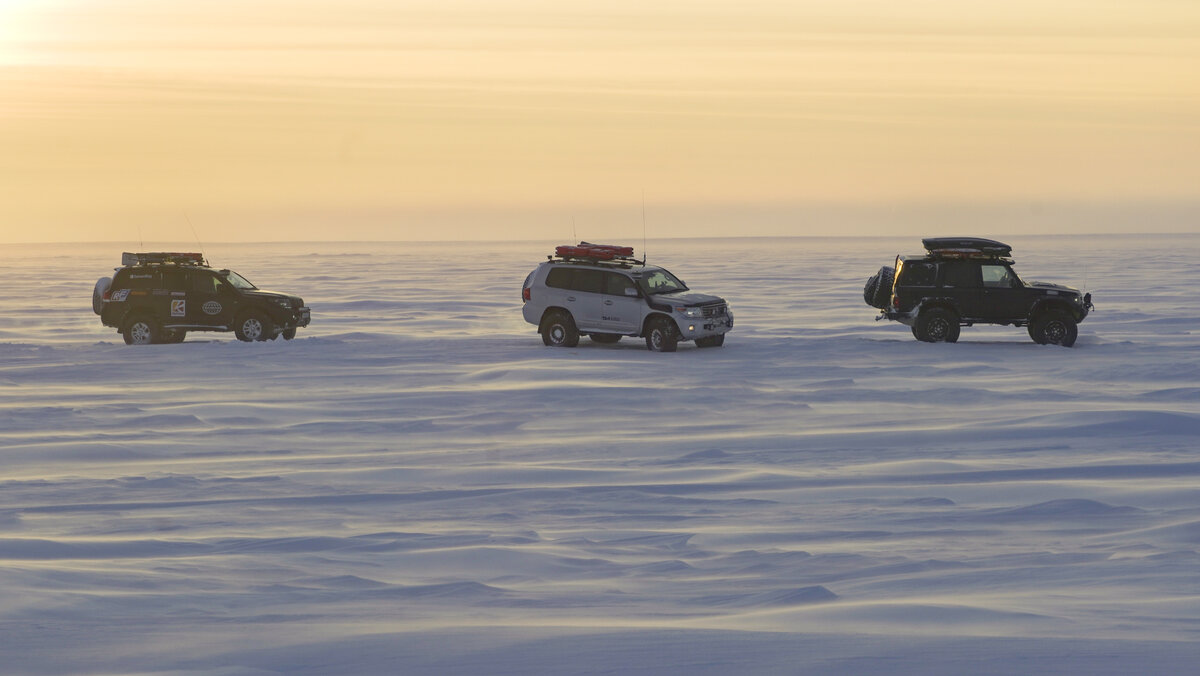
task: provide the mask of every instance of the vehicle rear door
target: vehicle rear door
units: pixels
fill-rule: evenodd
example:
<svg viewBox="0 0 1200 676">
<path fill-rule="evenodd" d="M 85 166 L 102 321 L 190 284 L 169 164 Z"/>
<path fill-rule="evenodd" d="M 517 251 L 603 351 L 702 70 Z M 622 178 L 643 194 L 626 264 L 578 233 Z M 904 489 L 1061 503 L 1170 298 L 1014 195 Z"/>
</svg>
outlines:
<svg viewBox="0 0 1200 676">
<path fill-rule="evenodd" d="M 549 271 L 546 284 L 549 289 L 553 289 L 552 296 L 549 300 L 551 304 L 563 307 L 570 311 L 578 329 L 582 332 L 597 331 L 602 330 L 601 312 L 604 271 L 600 270 L 563 265 L 555 267 Z"/>
<path fill-rule="evenodd" d="M 961 318 L 981 318 L 982 288 L 978 261 L 946 261 L 941 264 L 941 283 L 942 287 L 938 295 L 950 299 L 957 309 Z"/>
</svg>

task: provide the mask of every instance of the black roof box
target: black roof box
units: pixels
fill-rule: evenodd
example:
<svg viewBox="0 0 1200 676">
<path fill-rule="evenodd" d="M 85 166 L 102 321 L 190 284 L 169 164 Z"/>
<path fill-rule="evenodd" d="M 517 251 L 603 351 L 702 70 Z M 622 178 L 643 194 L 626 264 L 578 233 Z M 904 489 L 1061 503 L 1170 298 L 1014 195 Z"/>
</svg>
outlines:
<svg viewBox="0 0 1200 676">
<path fill-rule="evenodd" d="M 1000 257 L 1006 257 L 1011 255 L 1012 247 L 998 241 L 980 238 L 962 237 L 943 237 L 939 238 L 926 238 L 922 240 L 922 244 L 928 252 L 935 254 L 940 252 L 957 253 L 974 253 Z"/>
</svg>

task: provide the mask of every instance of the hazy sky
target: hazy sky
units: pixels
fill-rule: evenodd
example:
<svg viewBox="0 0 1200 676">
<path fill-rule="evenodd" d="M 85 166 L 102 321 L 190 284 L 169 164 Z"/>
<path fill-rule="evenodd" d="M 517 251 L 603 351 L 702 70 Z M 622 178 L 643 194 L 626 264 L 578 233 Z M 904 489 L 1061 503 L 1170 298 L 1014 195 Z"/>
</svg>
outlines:
<svg viewBox="0 0 1200 676">
<path fill-rule="evenodd" d="M 0 0 L 0 241 L 127 240 L 205 240 L 551 238 L 641 236 L 643 198 L 650 236 L 892 233 L 997 235 L 1038 231 L 1200 231 L 1200 2 L 1193 0 L 347 0 Z"/>
</svg>

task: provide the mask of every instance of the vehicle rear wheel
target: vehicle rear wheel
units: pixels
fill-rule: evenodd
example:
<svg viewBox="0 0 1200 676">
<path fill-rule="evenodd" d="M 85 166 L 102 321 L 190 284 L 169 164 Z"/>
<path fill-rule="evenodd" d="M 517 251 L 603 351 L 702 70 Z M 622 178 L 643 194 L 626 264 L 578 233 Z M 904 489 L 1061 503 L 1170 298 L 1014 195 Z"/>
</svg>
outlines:
<svg viewBox="0 0 1200 676">
<path fill-rule="evenodd" d="M 239 340 L 247 342 L 268 340 L 274 336 L 273 328 L 269 320 L 261 314 L 256 312 L 251 312 L 241 316 L 235 324 L 235 334 Z"/>
<path fill-rule="evenodd" d="M 156 322 L 148 316 L 139 315 L 130 319 L 126 324 L 122 332 L 126 345 L 142 345 L 151 344 L 159 341 L 161 330 Z"/>
<path fill-rule="evenodd" d="M 960 334 L 960 328 L 957 316 L 952 312 L 943 308 L 934 308 L 927 310 L 921 311 L 913 327 L 914 336 L 919 340 L 926 342 L 956 342 Z"/>
<path fill-rule="evenodd" d="M 163 330 L 159 342 L 169 344 L 176 344 L 181 343 L 185 340 L 186 334 L 186 330 L 175 329 L 177 330 Z"/>
<path fill-rule="evenodd" d="M 676 352 L 679 336 L 677 328 L 671 319 L 661 317 L 652 321 L 650 328 L 646 335 L 646 344 L 649 351 L 662 352 Z"/>
<path fill-rule="evenodd" d="M 1073 317 L 1063 311 L 1050 311 L 1039 316 L 1030 326 L 1030 334 L 1034 341 L 1040 344 L 1052 344 L 1067 347 L 1073 346 L 1077 339 L 1077 324 Z"/>
<path fill-rule="evenodd" d="M 725 333 L 720 335 L 703 338 L 699 338 L 695 339 L 696 346 L 702 348 L 715 347 L 719 347 L 723 345 L 725 337 Z"/>
<path fill-rule="evenodd" d="M 593 341 L 602 344 L 614 344 L 620 341 L 622 337 L 620 334 L 592 333 L 587 335 Z"/>
<path fill-rule="evenodd" d="M 541 332 L 544 345 L 558 347 L 577 347 L 580 335 L 575 323 L 569 313 L 562 311 L 553 311 L 543 320 Z"/>
</svg>

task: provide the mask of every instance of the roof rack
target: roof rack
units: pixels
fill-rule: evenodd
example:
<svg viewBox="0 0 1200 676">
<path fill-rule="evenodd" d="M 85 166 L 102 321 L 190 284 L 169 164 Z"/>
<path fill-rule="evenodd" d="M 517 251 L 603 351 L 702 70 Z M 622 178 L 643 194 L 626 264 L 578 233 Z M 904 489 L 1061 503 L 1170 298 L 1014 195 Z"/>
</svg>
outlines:
<svg viewBox="0 0 1200 676">
<path fill-rule="evenodd" d="M 623 267 L 628 267 L 632 265 L 645 265 L 644 260 L 639 260 L 633 257 L 634 247 L 594 244 L 582 241 L 577 245 L 563 245 L 556 247 L 554 254 L 547 257 L 552 261 L 557 260 L 564 262 L 607 263 Z"/>
<path fill-rule="evenodd" d="M 208 265 L 203 255 L 199 253 L 156 252 L 133 253 L 123 252 L 121 262 L 123 266 L 154 265 L 161 265 L 165 264 L 206 266 Z"/>
</svg>

